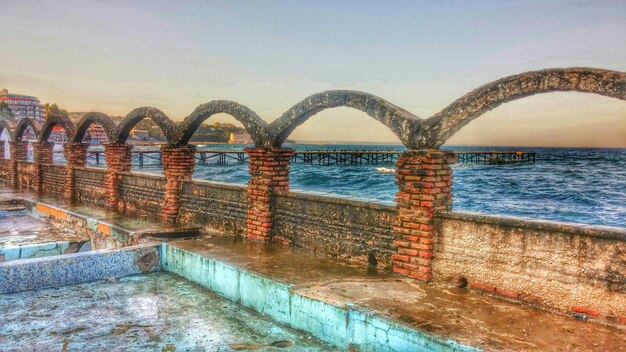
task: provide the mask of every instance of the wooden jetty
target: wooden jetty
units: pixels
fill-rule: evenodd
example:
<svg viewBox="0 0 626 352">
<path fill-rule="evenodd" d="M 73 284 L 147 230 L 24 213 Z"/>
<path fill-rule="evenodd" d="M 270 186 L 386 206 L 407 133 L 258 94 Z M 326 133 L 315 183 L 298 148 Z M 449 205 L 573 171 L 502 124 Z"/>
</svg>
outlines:
<svg viewBox="0 0 626 352">
<path fill-rule="evenodd" d="M 294 163 L 301 163 L 311 165 L 327 166 L 334 165 L 367 165 L 394 164 L 403 151 L 367 150 L 303 150 L 295 152 L 291 160 Z M 464 164 L 498 164 L 535 163 L 535 152 L 509 151 L 475 151 L 473 152 L 455 152 L 457 163 Z M 225 165 L 242 163 L 247 162 L 248 157 L 246 152 L 239 150 L 206 150 L 198 149 L 195 157 L 198 164 L 206 165 L 210 164 Z M 161 154 L 159 150 L 150 151 L 132 150 L 134 160 L 138 160 L 139 168 L 143 168 L 146 160 L 154 160 L 161 164 Z M 96 166 L 101 164 L 103 151 L 89 151 L 87 155 L 95 160 Z"/>
</svg>

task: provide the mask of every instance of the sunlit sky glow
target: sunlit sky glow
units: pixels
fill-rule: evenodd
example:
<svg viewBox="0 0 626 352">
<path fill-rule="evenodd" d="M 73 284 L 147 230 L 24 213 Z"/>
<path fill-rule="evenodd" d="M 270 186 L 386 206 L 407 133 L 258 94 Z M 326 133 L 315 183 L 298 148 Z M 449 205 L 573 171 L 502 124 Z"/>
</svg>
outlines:
<svg viewBox="0 0 626 352">
<path fill-rule="evenodd" d="M 0 87 L 15 93 L 36 95 L 44 102 L 55 102 L 69 111 L 100 111 L 113 115 L 124 115 L 138 106 L 156 106 L 174 119 L 182 119 L 198 105 L 216 99 L 234 100 L 253 109 L 268 122 L 275 119 L 292 105 L 311 94 L 330 89 L 355 89 L 378 95 L 425 119 L 472 89 L 506 75 L 542 68 L 584 66 L 626 71 L 626 1 L 375 1 L 96 1 L 3 1 L 0 7 Z M 503 105 L 471 123 L 451 139 L 448 144 L 500 145 L 626 147 L 626 101 L 579 93 L 552 93 L 534 96 Z M 397 142 L 397 138 L 378 122 L 357 111 L 341 108 L 323 111 L 296 130 L 291 138 L 298 140 L 320 140 Z M 230 117 L 220 116 L 215 121 L 233 121 Z"/>
</svg>

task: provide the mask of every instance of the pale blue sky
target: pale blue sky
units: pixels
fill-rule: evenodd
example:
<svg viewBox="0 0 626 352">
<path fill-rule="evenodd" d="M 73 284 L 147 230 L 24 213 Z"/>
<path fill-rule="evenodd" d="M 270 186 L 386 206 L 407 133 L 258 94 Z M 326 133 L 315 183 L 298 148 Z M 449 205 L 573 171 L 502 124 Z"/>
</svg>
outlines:
<svg viewBox="0 0 626 352">
<path fill-rule="evenodd" d="M 378 2 L 354 1 L 16 1 L 4 0 L 0 6 L 0 86 L 14 92 L 39 96 L 45 102 L 55 102 L 71 111 L 100 111 L 120 116 L 139 106 L 156 106 L 175 119 L 181 119 L 200 104 L 215 99 L 229 99 L 247 105 L 269 122 L 307 95 L 329 89 L 356 89 L 376 94 L 424 118 L 434 114 L 455 99 L 478 86 L 507 75 L 540 68 L 586 66 L 626 71 L 626 1 L 392 1 Z M 550 93 L 510 103 L 484 115 L 457 134 L 450 143 L 500 145 L 577 145 L 626 147 L 626 103 L 608 98 L 575 93 Z M 296 130 L 293 137 L 302 140 L 323 140 L 396 141 L 395 137 L 380 124 L 360 113 L 343 108 L 324 111 Z"/>
</svg>

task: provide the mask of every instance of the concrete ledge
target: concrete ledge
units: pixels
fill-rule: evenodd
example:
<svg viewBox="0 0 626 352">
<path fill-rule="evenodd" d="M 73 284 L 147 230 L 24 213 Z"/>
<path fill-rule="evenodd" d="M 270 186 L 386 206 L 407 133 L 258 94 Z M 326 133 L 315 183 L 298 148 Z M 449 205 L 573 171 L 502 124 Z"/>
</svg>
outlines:
<svg viewBox="0 0 626 352">
<path fill-rule="evenodd" d="M 307 333 L 343 349 L 356 348 L 360 351 L 419 351 L 423 350 L 438 351 L 471 351 L 475 348 L 459 344 L 454 341 L 417 331 L 411 328 L 380 316 L 364 308 L 357 308 L 349 304 L 341 304 L 337 305 L 303 295 L 294 291 L 292 285 L 254 273 L 234 265 L 219 261 L 173 246 L 162 244 L 161 266 L 163 270 L 172 272 L 215 292 L 222 296 L 270 317 L 279 322 Z"/>
<path fill-rule="evenodd" d="M 193 179 L 190 181 L 184 181 L 184 183 L 188 183 L 217 188 L 220 189 L 226 189 L 240 191 L 245 192 L 247 189 L 247 185 L 243 184 L 242 185 L 231 183 L 222 182 L 214 181 L 209 181 L 203 180 Z"/>
<path fill-rule="evenodd" d="M 298 191 L 296 192 L 291 191 L 287 192 L 281 191 L 275 191 L 278 196 L 291 198 L 308 200 L 318 202 L 341 205 L 346 205 L 386 211 L 395 211 L 395 205 L 379 202 L 374 202 L 367 200 L 354 197 L 331 194 L 326 195 L 322 193 Z"/>
<path fill-rule="evenodd" d="M 131 246 L 121 250 L 106 250 L 78 253 L 52 257 L 39 258 L 0 263 L 0 293 L 10 293 L 69 285 L 111 278 L 117 278 L 125 276 L 145 273 L 160 270 L 160 254 L 158 245 Z"/>
<path fill-rule="evenodd" d="M 591 225 L 545 220 L 537 220 L 528 218 L 497 215 L 488 215 L 470 212 L 441 212 L 436 215 L 436 217 L 466 221 L 470 222 L 491 224 L 501 226 L 516 227 L 555 232 L 559 232 L 585 236 L 621 240 L 626 242 L 626 228 L 595 225 Z"/>
</svg>

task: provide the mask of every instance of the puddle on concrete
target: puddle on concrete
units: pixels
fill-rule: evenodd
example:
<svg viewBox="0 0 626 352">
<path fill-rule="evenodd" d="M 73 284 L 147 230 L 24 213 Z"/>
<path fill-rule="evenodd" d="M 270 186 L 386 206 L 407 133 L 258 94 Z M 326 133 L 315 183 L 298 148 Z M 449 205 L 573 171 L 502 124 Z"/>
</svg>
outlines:
<svg viewBox="0 0 626 352">
<path fill-rule="evenodd" d="M 310 337 L 276 324 L 270 320 L 169 273 L 160 272 L 141 276 L 135 276 L 104 282 L 89 283 L 58 288 L 0 295 L 0 311 L 3 315 L 0 327 L 0 344 L 2 350 L 17 351 L 33 350 L 54 351 L 104 350 L 109 351 L 222 351 L 245 350 L 270 351 L 334 351 L 332 347 Z"/>
</svg>

